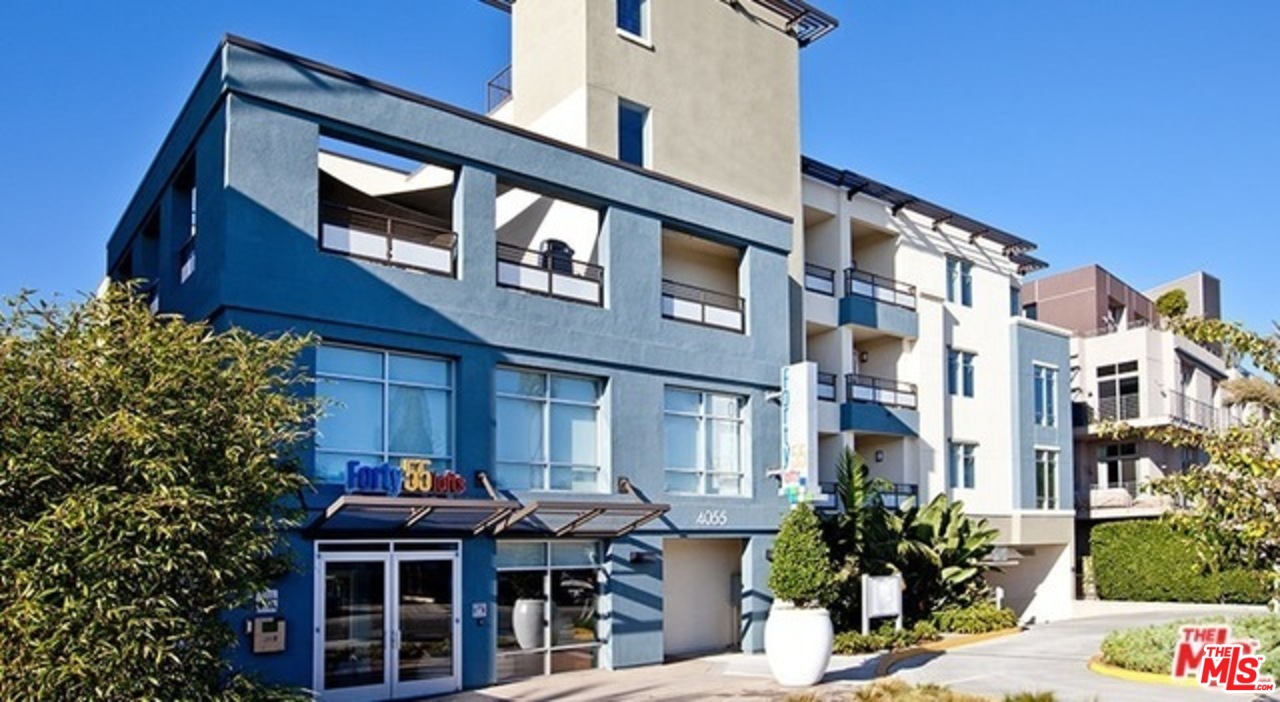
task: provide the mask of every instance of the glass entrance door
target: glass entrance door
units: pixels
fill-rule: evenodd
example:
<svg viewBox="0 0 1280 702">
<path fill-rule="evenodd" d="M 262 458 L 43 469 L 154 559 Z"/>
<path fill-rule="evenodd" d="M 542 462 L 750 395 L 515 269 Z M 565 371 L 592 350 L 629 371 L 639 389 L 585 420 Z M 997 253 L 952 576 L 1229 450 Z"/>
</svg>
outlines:
<svg viewBox="0 0 1280 702">
<path fill-rule="evenodd" d="M 335 702 L 359 702 L 424 696 L 460 689 L 460 663 L 459 650 L 460 614 L 455 601 L 460 588 L 457 550 L 395 553 L 390 545 L 385 552 L 319 552 L 317 563 L 317 595 L 315 638 L 316 660 L 315 685 L 323 700 Z"/>
</svg>

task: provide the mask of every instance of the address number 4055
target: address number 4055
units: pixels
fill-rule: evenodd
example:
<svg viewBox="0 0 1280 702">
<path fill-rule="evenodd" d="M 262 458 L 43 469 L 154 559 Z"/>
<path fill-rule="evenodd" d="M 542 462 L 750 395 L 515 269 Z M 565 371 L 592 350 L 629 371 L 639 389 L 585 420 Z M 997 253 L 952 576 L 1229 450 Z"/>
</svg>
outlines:
<svg viewBox="0 0 1280 702">
<path fill-rule="evenodd" d="M 699 526 L 708 526 L 715 527 L 727 525 L 729 520 L 727 511 L 722 509 L 710 509 L 700 511 L 695 518 L 695 524 Z"/>
</svg>

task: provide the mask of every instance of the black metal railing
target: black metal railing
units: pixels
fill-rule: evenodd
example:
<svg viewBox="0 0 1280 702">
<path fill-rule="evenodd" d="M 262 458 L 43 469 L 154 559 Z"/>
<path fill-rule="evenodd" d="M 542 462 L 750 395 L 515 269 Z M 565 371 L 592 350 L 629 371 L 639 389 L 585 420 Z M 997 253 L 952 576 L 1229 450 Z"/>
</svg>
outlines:
<svg viewBox="0 0 1280 702">
<path fill-rule="evenodd" d="M 918 405 L 918 390 L 916 384 L 906 382 L 852 373 L 846 375 L 846 401 L 862 402 L 916 409 Z"/>
<path fill-rule="evenodd" d="M 835 270 L 814 264 L 806 263 L 804 270 L 804 285 L 806 290 L 825 295 L 835 297 Z"/>
<path fill-rule="evenodd" d="M 901 508 L 908 499 L 915 500 L 918 504 L 919 489 L 917 484 L 901 483 L 892 483 L 892 489 L 881 491 L 880 496 L 884 506 L 893 509 Z"/>
<path fill-rule="evenodd" d="M 599 306 L 603 305 L 603 292 L 604 270 L 601 266 L 569 257 L 553 251 L 530 250 L 503 243 L 497 243 L 497 281 L 498 285 L 552 297 Z"/>
<path fill-rule="evenodd" d="M 664 317 L 689 322 L 740 332 L 744 331 L 745 301 L 740 297 L 691 285 L 662 279 L 662 313 Z"/>
<path fill-rule="evenodd" d="M 833 402 L 837 401 L 837 382 L 838 376 L 833 373 L 829 373 L 817 371 L 817 399 L 822 401 Z"/>
<path fill-rule="evenodd" d="M 491 113 L 512 97 L 512 66 L 508 65 L 486 83 L 486 113 Z"/>
<path fill-rule="evenodd" d="M 354 257 L 407 268 L 452 276 L 456 274 L 456 251 L 457 235 L 452 231 L 422 222 L 387 215 L 333 202 L 321 202 L 320 244 L 322 249 Z"/>
<path fill-rule="evenodd" d="M 915 311 L 917 302 L 915 286 L 900 282 L 893 279 L 858 270 L 851 267 L 845 269 L 845 296 L 855 295 L 898 306 Z"/>
</svg>

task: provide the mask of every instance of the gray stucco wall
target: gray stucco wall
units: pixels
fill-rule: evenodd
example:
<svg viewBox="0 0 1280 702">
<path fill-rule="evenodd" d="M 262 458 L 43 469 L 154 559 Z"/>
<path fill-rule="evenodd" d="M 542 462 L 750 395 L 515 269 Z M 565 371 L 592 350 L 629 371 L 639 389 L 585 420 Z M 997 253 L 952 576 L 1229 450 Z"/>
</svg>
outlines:
<svg viewBox="0 0 1280 702">
<path fill-rule="evenodd" d="M 1059 452 L 1057 474 L 1059 510 L 1074 509 L 1074 456 L 1073 452 L 1070 391 L 1071 369 L 1068 337 L 1034 327 L 1027 322 L 1016 321 L 1010 326 L 1015 360 L 1013 390 L 1014 415 L 1019 423 L 1013 435 L 1015 443 L 1013 453 L 1018 463 L 1014 475 L 1013 493 L 1019 509 L 1035 509 L 1035 452 L 1037 448 L 1056 448 Z M 1035 419 L 1034 367 L 1038 363 L 1053 366 L 1058 369 L 1055 427 L 1037 426 Z"/>
</svg>

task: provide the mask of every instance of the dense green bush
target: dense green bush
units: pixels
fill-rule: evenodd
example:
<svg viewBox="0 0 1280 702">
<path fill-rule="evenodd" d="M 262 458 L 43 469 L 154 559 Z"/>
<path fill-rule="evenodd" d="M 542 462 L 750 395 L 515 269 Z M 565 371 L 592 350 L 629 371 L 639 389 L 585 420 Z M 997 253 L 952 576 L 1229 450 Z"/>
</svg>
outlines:
<svg viewBox="0 0 1280 702">
<path fill-rule="evenodd" d="M 1259 641 L 1259 651 L 1266 657 L 1260 672 L 1270 675 L 1280 675 L 1280 616 L 1267 614 L 1240 617 L 1230 620 L 1221 617 L 1180 621 L 1159 625 L 1114 631 L 1107 635 L 1101 646 L 1104 661 L 1112 665 L 1131 670 L 1160 674 L 1171 674 L 1172 661 L 1181 626 L 1189 624 L 1229 623 L 1233 638 Z"/>
<path fill-rule="evenodd" d="M 783 520 L 773 548 L 773 558 L 768 580 L 769 587 L 775 598 L 790 602 L 799 607 L 826 607 L 834 595 L 834 573 L 827 545 L 823 540 L 820 523 L 816 514 L 808 504 L 801 503 L 793 508 Z"/>
<path fill-rule="evenodd" d="M 997 608 L 993 603 L 984 602 L 970 607 L 940 610 L 934 613 L 931 618 L 932 623 L 941 631 L 950 633 L 977 634 L 1013 628 L 1018 625 L 1017 615 L 1007 608 Z"/>
<path fill-rule="evenodd" d="M 850 631 L 838 634 L 835 638 L 833 652 L 839 655 L 852 655 L 904 648 L 931 641 L 935 641 L 941 638 L 936 627 L 926 621 L 920 621 L 910 628 L 895 631 L 894 624 L 886 624 L 864 636 L 860 632 Z"/>
<path fill-rule="evenodd" d="M 1197 543 L 1192 537 L 1179 533 L 1168 523 L 1158 520 L 1133 520 L 1107 523 L 1094 527 L 1091 534 L 1093 568 L 1100 598 L 1112 600 L 1262 604 L 1270 600 L 1269 575 L 1250 571 L 1234 570 L 1205 574 L 1196 552 Z"/>
</svg>

